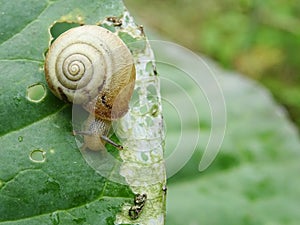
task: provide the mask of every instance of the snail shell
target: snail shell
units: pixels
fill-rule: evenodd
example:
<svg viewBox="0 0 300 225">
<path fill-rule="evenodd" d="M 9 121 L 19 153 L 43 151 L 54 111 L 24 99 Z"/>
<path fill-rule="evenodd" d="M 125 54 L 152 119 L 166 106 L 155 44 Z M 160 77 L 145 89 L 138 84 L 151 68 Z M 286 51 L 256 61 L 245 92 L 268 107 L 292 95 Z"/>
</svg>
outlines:
<svg viewBox="0 0 300 225">
<path fill-rule="evenodd" d="M 99 142 L 99 136 L 106 135 L 110 126 L 110 121 L 122 117 L 128 110 L 129 102 L 133 92 L 135 81 L 135 68 L 133 58 L 128 48 L 118 36 L 106 29 L 95 25 L 86 25 L 73 28 L 60 35 L 53 43 L 50 47 L 45 59 L 45 70 L 46 80 L 51 91 L 59 98 L 65 101 L 77 104 L 81 104 L 95 119 L 88 118 L 86 127 L 92 127 L 87 131 L 95 135 L 84 136 L 88 143 L 94 138 Z M 89 147 L 93 150 L 99 150 L 93 145 Z"/>
<path fill-rule="evenodd" d="M 77 104 L 82 104 L 87 111 L 94 114 L 96 118 L 106 119 L 110 120 L 122 117 L 128 110 L 129 101 L 133 91 L 135 79 L 135 69 L 132 55 L 127 47 L 118 36 L 106 29 L 95 25 L 86 25 L 79 27 L 73 28 L 67 31 L 58 37 L 50 47 L 45 60 L 45 72 L 48 85 L 52 92 L 59 98 L 65 101 Z"/>
</svg>

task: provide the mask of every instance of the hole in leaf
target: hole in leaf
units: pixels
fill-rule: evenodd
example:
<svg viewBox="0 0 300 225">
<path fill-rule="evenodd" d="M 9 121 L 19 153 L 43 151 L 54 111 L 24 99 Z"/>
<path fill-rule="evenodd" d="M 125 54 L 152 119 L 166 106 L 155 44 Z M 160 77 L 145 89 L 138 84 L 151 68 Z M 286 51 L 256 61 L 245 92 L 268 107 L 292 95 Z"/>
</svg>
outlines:
<svg viewBox="0 0 300 225">
<path fill-rule="evenodd" d="M 22 142 L 23 140 L 23 136 L 19 136 L 18 139 L 19 142 Z"/>
<path fill-rule="evenodd" d="M 111 26 L 107 24 L 101 24 L 101 27 L 105 28 L 110 31 L 112 32 L 116 32 L 116 30 L 114 26 Z"/>
<path fill-rule="evenodd" d="M 29 101 L 37 103 L 42 101 L 45 98 L 46 94 L 46 89 L 44 85 L 40 83 L 37 83 L 32 85 L 28 87 L 27 86 L 26 96 Z"/>
<path fill-rule="evenodd" d="M 45 162 L 46 158 L 46 152 L 40 149 L 36 149 L 32 151 L 31 152 L 29 156 L 30 160 L 37 163 L 41 163 Z"/>
<path fill-rule="evenodd" d="M 145 120 L 148 128 L 149 127 L 150 127 L 154 125 L 154 123 L 152 119 L 152 117 L 147 116 Z"/>
<path fill-rule="evenodd" d="M 72 28 L 77 27 L 82 25 L 78 23 L 77 23 L 57 22 L 59 23 L 55 23 L 50 29 L 50 33 L 53 39 L 52 42 L 60 35 L 66 31 Z"/>
<path fill-rule="evenodd" d="M 51 44 L 63 33 L 68 30 L 75 27 L 81 26 L 83 24 L 75 23 L 62 22 L 58 22 L 54 24 L 53 24 L 50 29 L 50 35 L 51 33 L 50 41 L 51 39 Z M 49 49 L 47 48 L 44 53 L 44 56 L 45 58 Z"/>
<path fill-rule="evenodd" d="M 146 71 L 151 75 L 149 76 L 156 75 L 156 73 L 157 73 L 152 61 L 151 61 L 147 63 L 146 66 Z"/>
<path fill-rule="evenodd" d="M 149 159 L 148 155 L 143 152 L 142 152 L 141 156 L 142 158 L 145 162 L 149 160 Z"/>
</svg>

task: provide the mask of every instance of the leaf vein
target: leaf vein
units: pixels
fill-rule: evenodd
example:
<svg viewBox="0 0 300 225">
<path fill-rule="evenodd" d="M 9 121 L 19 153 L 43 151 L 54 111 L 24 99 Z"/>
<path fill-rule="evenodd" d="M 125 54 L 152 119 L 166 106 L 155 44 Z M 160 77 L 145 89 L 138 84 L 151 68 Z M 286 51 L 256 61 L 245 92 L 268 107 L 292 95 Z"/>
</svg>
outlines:
<svg viewBox="0 0 300 225">
<path fill-rule="evenodd" d="M 18 35 L 22 32 L 32 24 L 36 21 L 38 21 L 38 18 L 51 6 L 51 2 L 48 2 L 48 3 L 44 9 L 33 19 L 29 23 L 17 32 L 10 37 L 0 44 L 0 47 L 5 44 L 5 43 L 9 41 Z"/>
</svg>

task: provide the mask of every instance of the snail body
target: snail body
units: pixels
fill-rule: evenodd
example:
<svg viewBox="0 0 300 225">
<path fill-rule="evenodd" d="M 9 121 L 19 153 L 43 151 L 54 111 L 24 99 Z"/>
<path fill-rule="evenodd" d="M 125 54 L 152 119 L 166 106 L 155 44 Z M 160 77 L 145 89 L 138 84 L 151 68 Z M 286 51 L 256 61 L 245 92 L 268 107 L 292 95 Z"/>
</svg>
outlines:
<svg viewBox="0 0 300 225">
<path fill-rule="evenodd" d="M 124 43 L 118 36 L 106 29 L 95 25 L 86 25 L 73 28 L 60 35 L 53 43 L 50 47 L 45 59 L 45 70 L 46 80 L 51 91 L 60 99 L 75 104 L 80 104 L 90 115 L 85 124 L 85 131 L 76 133 L 83 134 L 86 147 L 92 150 L 98 150 L 103 149 L 105 142 L 111 142 L 107 137 L 112 120 L 119 119 L 127 113 L 129 102 L 133 92 L 135 81 L 135 68 L 133 58 L 130 51 Z"/>
</svg>

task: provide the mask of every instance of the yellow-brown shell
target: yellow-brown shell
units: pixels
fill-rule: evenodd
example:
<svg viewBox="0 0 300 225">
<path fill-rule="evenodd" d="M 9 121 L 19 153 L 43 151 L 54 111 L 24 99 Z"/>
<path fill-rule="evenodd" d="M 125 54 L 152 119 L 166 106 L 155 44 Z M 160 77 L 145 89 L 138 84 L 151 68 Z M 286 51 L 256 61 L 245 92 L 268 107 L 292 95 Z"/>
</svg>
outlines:
<svg viewBox="0 0 300 225">
<path fill-rule="evenodd" d="M 94 114 L 95 118 L 100 119 L 112 120 L 117 119 L 125 115 L 128 110 L 129 101 L 132 95 L 135 83 L 135 66 L 130 68 L 125 68 L 121 71 L 118 71 L 115 75 L 110 78 L 112 78 L 111 82 L 100 91 L 96 98 L 86 104 L 84 104 L 84 108 L 88 111 Z M 128 81 L 126 74 L 128 73 L 131 68 L 131 75 Z"/>
<path fill-rule="evenodd" d="M 127 47 L 124 43 L 118 36 L 106 29 L 95 25 L 85 25 L 79 27 L 73 28 L 65 32 L 56 39 L 50 47 L 45 60 L 45 72 L 48 85 L 52 92 L 60 99 L 76 104 L 82 104 L 85 109 L 90 113 L 95 115 L 95 118 L 110 120 L 122 117 L 128 110 L 128 105 L 133 91 L 135 79 L 135 69 L 132 55 Z"/>
</svg>

